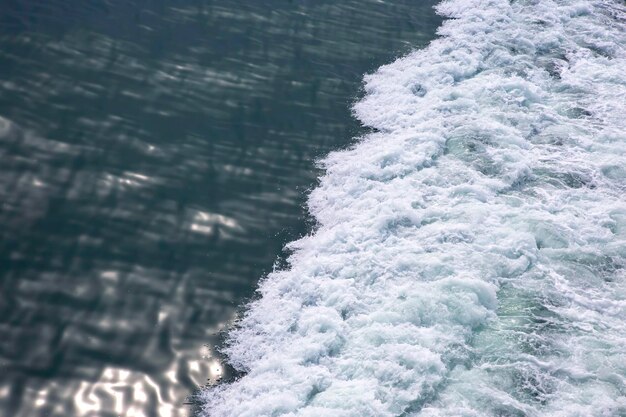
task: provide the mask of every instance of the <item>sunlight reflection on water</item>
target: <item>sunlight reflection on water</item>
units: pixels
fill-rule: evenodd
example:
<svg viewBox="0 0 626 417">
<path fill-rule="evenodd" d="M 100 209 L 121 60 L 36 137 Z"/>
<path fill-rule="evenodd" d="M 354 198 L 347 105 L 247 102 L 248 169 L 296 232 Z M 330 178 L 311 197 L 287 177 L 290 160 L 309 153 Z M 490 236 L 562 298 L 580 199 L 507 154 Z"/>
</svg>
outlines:
<svg viewBox="0 0 626 417">
<path fill-rule="evenodd" d="M 215 354 L 222 328 L 234 318 L 237 306 L 253 293 L 254 283 L 271 269 L 284 244 L 307 231 L 302 203 L 319 172 L 313 162 L 332 149 L 347 145 L 359 129 L 349 112 L 364 73 L 431 39 L 439 22 L 431 9 L 432 2 L 392 1 L 301 2 L 191 1 L 161 0 L 149 3 L 114 0 L 27 2 L 9 0 L 0 17 L 0 329 L 0 414 L 14 417 L 61 416 L 181 416 L 190 414 L 183 402 L 198 387 L 232 375 Z"/>
</svg>

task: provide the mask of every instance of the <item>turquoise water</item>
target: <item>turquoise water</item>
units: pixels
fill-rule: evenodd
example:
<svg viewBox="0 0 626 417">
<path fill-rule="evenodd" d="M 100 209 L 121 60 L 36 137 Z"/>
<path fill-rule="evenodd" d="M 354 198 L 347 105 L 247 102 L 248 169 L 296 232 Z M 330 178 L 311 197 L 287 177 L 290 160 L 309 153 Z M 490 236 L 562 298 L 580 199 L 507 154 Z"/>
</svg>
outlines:
<svg viewBox="0 0 626 417">
<path fill-rule="evenodd" d="M 184 416 L 190 411 L 182 402 L 200 386 L 229 374 L 212 349 L 220 340 L 220 330 L 281 255 L 283 245 L 309 231 L 304 200 L 320 174 L 314 160 L 353 142 L 364 130 L 351 115 L 350 105 L 360 96 L 362 75 L 432 40 L 441 21 L 431 8 L 435 1 L 272 1 L 109 0 L 30 2 L 0 1 L 0 336 L 0 414 L 14 417 L 67 416 Z"/>
</svg>

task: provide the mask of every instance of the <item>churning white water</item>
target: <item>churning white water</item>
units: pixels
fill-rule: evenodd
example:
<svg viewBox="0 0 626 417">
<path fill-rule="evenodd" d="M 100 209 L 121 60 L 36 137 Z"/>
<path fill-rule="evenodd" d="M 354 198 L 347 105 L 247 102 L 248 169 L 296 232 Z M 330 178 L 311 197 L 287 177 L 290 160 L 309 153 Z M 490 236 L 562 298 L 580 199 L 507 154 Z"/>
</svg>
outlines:
<svg viewBox="0 0 626 417">
<path fill-rule="evenodd" d="M 451 0 L 441 3 L 437 12 L 449 17 L 430 46 L 383 67 L 365 79 L 367 96 L 354 107 L 362 123 L 375 129 L 350 150 L 332 153 L 323 162 L 327 172 L 307 203 L 318 224 L 315 233 L 291 244 L 290 269 L 274 272 L 260 283 L 260 299 L 252 303 L 237 327 L 231 331 L 226 352 L 233 366 L 247 373 L 237 381 L 208 389 L 201 394 L 206 416 L 374 416 L 626 416 L 626 6 L 619 0 Z"/>
</svg>

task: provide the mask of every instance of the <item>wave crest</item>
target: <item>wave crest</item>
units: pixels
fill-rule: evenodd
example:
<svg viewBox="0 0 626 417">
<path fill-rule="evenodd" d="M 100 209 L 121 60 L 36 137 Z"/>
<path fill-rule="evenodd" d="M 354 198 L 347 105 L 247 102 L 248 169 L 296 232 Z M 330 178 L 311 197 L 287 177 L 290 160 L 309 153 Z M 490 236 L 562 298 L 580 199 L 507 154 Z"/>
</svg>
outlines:
<svg viewBox="0 0 626 417">
<path fill-rule="evenodd" d="M 378 131 L 362 138 L 354 148 L 330 154 L 323 162 L 327 172 L 307 202 L 319 225 L 315 233 L 291 244 L 290 269 L 271 273 L 259 286 L 260 295 L 231 333 L 226 351 L 232 364 L 247 375 L 234 382 L 203 391 L 203 413 L 208 416 L 611 416 L 626 415 L 626 206 L 623 196 L 626 189 L 626 38 L 624 5 L 618 1 L 450 0 L 438 5 L 438 12 L 449 17 L 430 46 L 387 65 L 365 78 L 366 97 L 354 106 L 359 120 Z"/>
</svg>

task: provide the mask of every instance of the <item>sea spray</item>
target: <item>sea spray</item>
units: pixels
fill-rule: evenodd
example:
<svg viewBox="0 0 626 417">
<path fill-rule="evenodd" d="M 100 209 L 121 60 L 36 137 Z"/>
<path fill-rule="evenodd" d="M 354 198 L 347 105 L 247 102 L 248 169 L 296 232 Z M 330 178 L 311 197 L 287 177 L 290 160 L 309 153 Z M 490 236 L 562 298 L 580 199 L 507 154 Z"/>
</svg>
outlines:
<svg viewBox="0 0 626 417">
<path fill-rule="evenodd" d="M 362 138 L 353 149 L 332 153 L 323 162 L 326 172 L 308 200 L 310 211 L 319 224 L 313 234 L 290 244 L 289 269 L 272 272 L 259 286 L 259 296 L 229 335 L 225 351 L 231 364 L 246 375 L 234 382 L 206 389 L 201 395 L 205 416 L 569 416 L 626 416 L 626 70 L 626 10 L 622 2 L 605 0 L 565 1 L 451 0 L 439 4 L 438 12 L 449 18 L 439 30 L 440 38 L 427 47 L 383 67 L 365 79 L 366 96 L 354 108 L 358 119 L 376 131 Z"/>
</svg>

